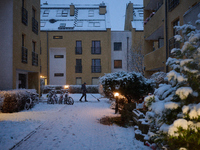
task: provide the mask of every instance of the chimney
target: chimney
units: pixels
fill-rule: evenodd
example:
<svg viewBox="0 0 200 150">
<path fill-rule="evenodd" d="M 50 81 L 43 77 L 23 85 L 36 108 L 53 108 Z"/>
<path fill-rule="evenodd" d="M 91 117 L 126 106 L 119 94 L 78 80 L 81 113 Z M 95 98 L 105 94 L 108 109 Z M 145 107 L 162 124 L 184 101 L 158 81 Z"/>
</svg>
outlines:
<svg viewBox="0 0 200 150">
<path fill-rule="evenodd" d="M 74 3 L 71 3 L 70 8 L 70 16 L 74 16 L 75 8 L 76 7 L 72 4 Z"/>
<path fill-rule="evenodd" d="M 99 14 L 101 15 L 105 15 L 107 11 L 106 10 L 106 6 L 104 2 L 102 2 L 101 4 L 100 2 L 99 9 Z"/>
</svg>

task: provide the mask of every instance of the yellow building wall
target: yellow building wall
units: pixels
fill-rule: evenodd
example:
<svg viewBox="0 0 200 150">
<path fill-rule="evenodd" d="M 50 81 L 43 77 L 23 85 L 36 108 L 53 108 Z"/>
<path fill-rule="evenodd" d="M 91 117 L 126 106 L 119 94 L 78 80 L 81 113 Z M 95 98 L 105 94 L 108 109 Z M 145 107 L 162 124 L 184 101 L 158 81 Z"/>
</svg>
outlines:
<svg viewBox="0 0 200 150">
<path fill-rule="evenodd" d="M 109 28 L 107 31 L 75 31 L 69 32 L 71 31 L 65 32 L 49 32 L 47 33 L 43 31 L 41 32 L 42 50 L 42 75 L 44 76 L 48 76 L 46 68 L 50 69 L 48 64 L 48 68 L 47 66 L 47 60 L 49 56 L 48 52 L 46 51 L 50 49 L 50 48 L 54 48 L 65 47 L 66 49 L 66 84 L 70 84 L 71 85 L 76 84 L 76 77 L 80 77 L 82 78 L 82 82 L 86 82 L 88 84 L 92 84 L 92 77 L 99 77 L 104 75 L 104 73 L 110 73 L 111 71 L 111 32 Z M 101 66 L 102 68 L 101 73 L 91 73 L 92 59 L 101 59 Z M 99 40 L 101 43 L 101 54 L 91 54 L 92 41 L 96 41 L 94 40 Z M 75 73 L 76 58 L 77 59 L 82 59 L 82 73 Z M 79 41 L 78 40 L 82 41 L 82 54 L 80 55 L 76 55 L 75 53 L 76 41 Z M 61 39 L 53 39 L 53 36 L 63 36 L 63 38 Z M 49 61 L 48 59 L 48 63 L 49 65 Z M 49 76 L 48 79 L 49 81 Z"/>
<path fill-rule="evenodd" d="M 40 0 L 26 0 L 25 3 L 25 7 L 28 12 L 28 26 L 24 25 L 22 22 L 22 2 L 17 1 L 13 1 L 14 5 L 13 10 L 14 14 L 13 15 L 13 87 L 15 90 L 16 86 L 16 76 L 16 72 L 17 70 L 21 70 L 27 72 L 35 72 L 37 77 L 34 78 L 34 81 L 30 81 L 33 82 L 35 86 L 36 85 L 38 86 L 34 87 L 39 91 L 39 77 L 40 65 L 38 60 L 38 62 L 38 66 L 32 66 L 32 41 L 36 42 L 36 47 L 35 51 L 38 55 L 38 59 L 39 61 L 40 59 L 40 55 L 39 57 L 40 51 L 40 4 Z M 21 62 L 22 56 L 22 34 L 26 35 L 25 36 L 25 46 L 28 50 L 28 63 L 23 63 Z M 38 22 L 38 34 L 35 34 L 32 30 L 32 9 L 33 7 L 36 11 L 36 15 L 35 17 Z M 30 88 L 32 88 L 31 84 L 29 82 Z"/>
</svg>

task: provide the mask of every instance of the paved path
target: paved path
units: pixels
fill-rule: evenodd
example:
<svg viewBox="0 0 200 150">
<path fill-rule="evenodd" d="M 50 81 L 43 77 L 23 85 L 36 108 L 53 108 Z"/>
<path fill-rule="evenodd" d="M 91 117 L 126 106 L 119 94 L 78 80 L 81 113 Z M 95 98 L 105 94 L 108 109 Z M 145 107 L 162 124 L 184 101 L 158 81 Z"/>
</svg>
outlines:
<svg viewBox="0 0 200 150">
<path fill-rule="evenodd" d="M 75 102 L 74 106 L 65 105 L 57 112 L 54 113 L 50 119 L 46 121 L 40 126 L 32 132 L 17 145 L 12 149 L 15 150 L 75 150 L 109 150 L 140 149 L 144 149 L 133 144 L 133 139 L 127 139 L 127 143 L 122 143 L 120 138 L 126 138 L 126 134 L 122 137 L 117 128 L 121 128 L 116 126 L 108 126 L 100 124 L 98 120 L 109 113 L 112 115 L 115 111 L 108 108 L 109 104 L 105 101 L 99 102 L 95 101 L 93 102 L 83 103 Z M 134 136 L 133 129 L 131 129 L 131 133 L 127 132 L 133 136 Z M 125 128 L 121 130 L 126 130 Z"/>
</svg>

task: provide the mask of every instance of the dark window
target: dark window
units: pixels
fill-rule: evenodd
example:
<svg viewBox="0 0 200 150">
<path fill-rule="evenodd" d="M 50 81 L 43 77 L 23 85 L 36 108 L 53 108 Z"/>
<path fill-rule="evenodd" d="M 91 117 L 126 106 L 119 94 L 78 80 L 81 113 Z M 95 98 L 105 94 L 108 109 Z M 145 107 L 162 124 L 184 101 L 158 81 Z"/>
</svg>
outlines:
<svg viewBox="0 0 200 150">
<path fill-rule="evenodd" d="M 75 54 L 82 54 L 82 41 L 76 41 Z"/>
<path fill-rule="evenodd" d="M 174 28 L 176 26 L 180 26 L 180 22 L 178 18 L 177 20 L 173 22 L 173 34 L 174 35 L 180 34 L 180 30 L 179 32 L 176 28 Z"/>
<path fill-rule="evenodd" d="M 92 59 L 92 65 L 91 70 L 92 68 L 92 73 L 101 73 L 101 60 L 99 59 Z"/>
<path fill-rule="evenodd" d="M 25 0 L 22 0 L 22 23 L 27 26 L 28 24 L 28 12 L 25 8 Z"/>
<path fill-rule="evenodd" d="M 28 56 L 27 58 L 28 54 L 28 50 L 25 46 L 25 35 L 22 34 L 22 60 L 21 58 L 22 63 L 27 63 L 28 62 L 27 60 Z"/>
<path fill-rule="evenodd" d="M 38 34 L 38 22 L 35 17 L 36 15 L 36 11 L 33 7 L 32 10 L 32 31 L 37 34 Z"/>
<path fill-rule="evenodd" d="M 171 11 L 179 4 L 179 0 L 168 0 L 168 10 Z"/>
<path fill-rule="evenodd" d="M 42 52 L 41 41 L 40 42 L 40 54 L 42 54 Z"/>
<path fill-rule="evenodd" d="M 80 59 L 76 59 L 75 73 L 82 73 L 82 60 Z"/>
<path fill-rule="evenodd" d="M 101 54 L 101 48 L 100 41 L 92 41 L 91 53 L 94 54 Z"/>
<path fill-rule="evenodd" d="M 32 65 L 34 66 L 38 66 L 38 54 L 34 52 L 32 52 Z"/>
<path fill-rule="evenodd" d="M 63 36 L 53 36 L 53 39 L 63 39 Z"/>
<path fill-rule="evenodd" d="M 54 58 L 64 58 L 64 55 L 54 55 Z"/>
<path fill-rule="evenodd" d="M 115 51 L 122 50 L 122 43 L 120 42 L 114 42 L 114 49 Z"/>
<path fill-rule="evenodd" d="M 60 77 L 64 76 L 64 73 L 54 73 L 55 78 L 56 77 Z"/>
<path fill-rule="evenodd" d="M 114 68 L 122 68 L 122 60 L 114 60 Z"/>
<path fill-rule="evenodd" d="M 36 42 L 32 41 L 32 51 L 35 52 L 36 46 Z"/>
</svg>

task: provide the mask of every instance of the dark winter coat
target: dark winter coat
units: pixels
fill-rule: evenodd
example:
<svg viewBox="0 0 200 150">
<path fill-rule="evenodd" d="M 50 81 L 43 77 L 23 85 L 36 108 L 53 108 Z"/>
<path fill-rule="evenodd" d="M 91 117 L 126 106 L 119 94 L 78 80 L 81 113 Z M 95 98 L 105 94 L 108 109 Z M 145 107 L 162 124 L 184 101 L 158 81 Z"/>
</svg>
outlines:
<svg viewBox="0 0 200 150">
<path fill-rule="evenodd" d="M 86 93 L 87 91 L 85 83 L 84 85 L 83 83 L 81 89 L 83 93 Z"/>
</svg>

